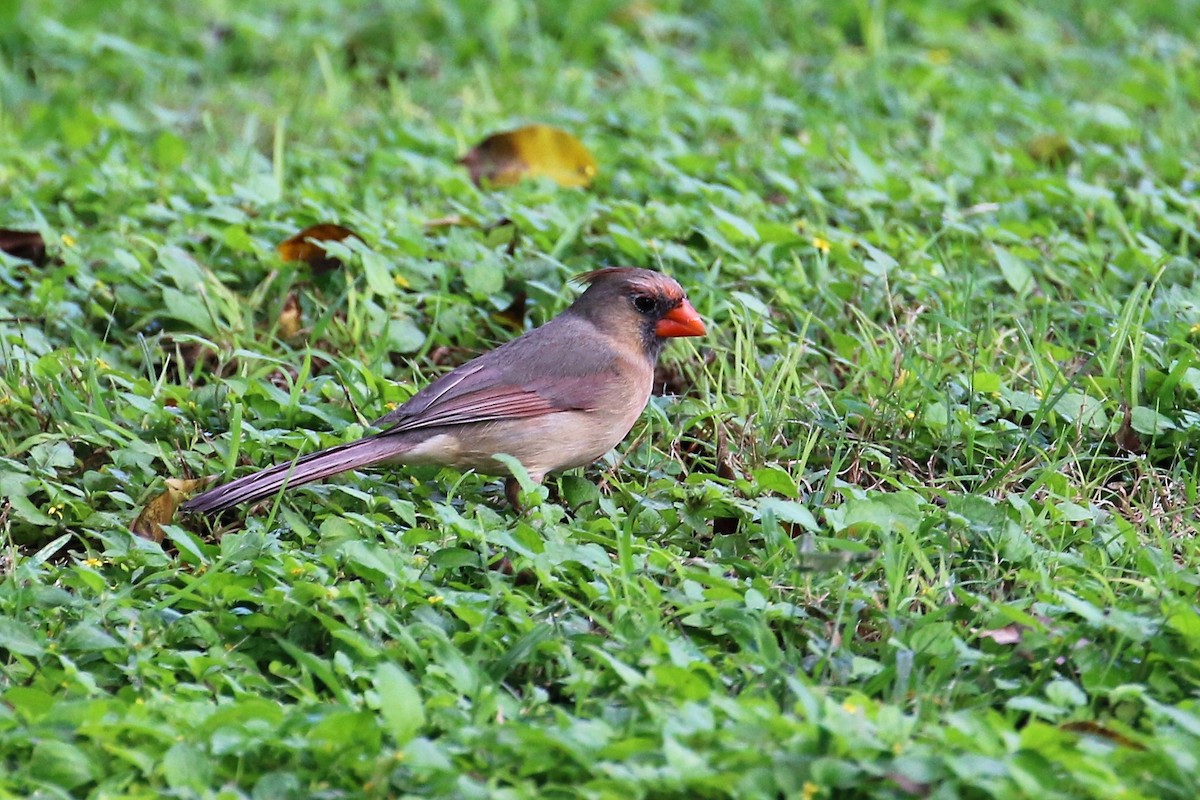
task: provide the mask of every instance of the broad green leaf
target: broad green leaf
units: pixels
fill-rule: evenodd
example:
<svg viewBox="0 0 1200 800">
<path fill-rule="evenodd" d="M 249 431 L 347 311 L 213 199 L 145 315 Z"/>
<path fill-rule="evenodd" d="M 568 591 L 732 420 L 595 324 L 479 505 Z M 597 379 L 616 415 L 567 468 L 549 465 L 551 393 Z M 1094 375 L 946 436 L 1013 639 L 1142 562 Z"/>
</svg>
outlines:
<svg viewBox="0 0 1200 800">
<path fill-rule="evenodd" d="M 1130 419 L 1132 428 L 1139 433 L 1147 435 L 1158 435 L 1177 428 L 1176 424 L 1170 417 L 1155 410 L 1144 406 L 1134 406 L 1131 410 Z"/>
<path fill-rule="evenodd" d="M 765 492 L 775 492 L 788 497 L 796 497 L 798 492 L 795 480 L 787 471 L 778 467 L 768 466 L 752 472 L 753 479 L 759 490 Z"/>
<path fill-rule="evenodd" d="M 1002 388 L 1002 381 L 1000 376 L 994 373 L 983 371 L 976 371 L 972 377 L 972 384 L 975 391 L 984 394 L 988 394 L 999 393 Z"/>
<path fill-rule="evenodd" d="M 189 253 L 174 245 L 164 245 L 158 249 L 158 262 L 178 290 L 194 294 L 205 282 L 203 270 L 194 257 Z"/>
<path fill-rule="evenodd" d="M 1001 246 L 995 245 L 993 249 L 997 264 L 1004 279 L 1011 289 L 1019 294 L 1024 294 L 1032 288 L 1033 282 L 1033 273 L 1026 263 L 1020 258 L 1014 255 Z"/>
<path fill-rule="evenodd" d="M 212 778 L 212 763 L 210 758 L 202 751 L 193 745 L 186 742 L 177 742 L 168 749 L 162 760 L 162 772 L 167 783 L 172 789 L 202 792 L 209 786 Z"/>
<path fill-rule="evenodd" d="M 188 293 L 169 287 L 164 287 L 162 291 L 164 315 L 188 324 L 194 331 L 207 335 L 213 335 L 216 329 L 212 315 L 199 294 L 194 291 Z"/>
<path fill-rule="evenodd" d="M 374 684 L 380 703 L 380 713 L 397 744 L 402 746 L 418 734 L 425 725 L 425 711 L 418 691 L 406 673 L 394 664 L 384 662 L 375 671 Z"/>
<path fill-rule="evenodd" d="M 759 241 L 759 234 L 753 225 L 743 217 L 725 211 L 714 205 L 709 205 L 710 210 L 716 219 L 719 229 L 723 235 L 735 242 L 751 243 Z"/>
<path fill-rule="evenodd" d="M 64 636 L 62 644 L 63 649 L 69 652 L 91 652 L 124 648 L 124 644 L 94 624 L 82 623 L 75 626 Z"/>
<path fill-rule="evenodd" d="M 841 507 L 826 509 L 826 516 L 833 529 L 838 532 L 863 524 L 872 526 L 884 534 L 902 530 L 916 530 L 922 519 L 921 506 L 923 502 L 917 493 L 908 491 L 885 493 L 877 493 L 865 498 L 850 498 Z"/>
<path fill-rule="evenodd" d="M 27 656 L 40 656 L 44 651 L 44 647 L 41 641 L 43 637 L 37 636 L 29 626 L 15 619 L 0 616 L 0 649 Z"/>
<path fill-rule="evenodd" d="M 83 750 L 67 742 L 45 737 L 34 746 L 28 765 L 29 771 L 40 780 L 69 791 L 95 779 L 101 770 Z"/>
<path fill-rule="evenodd" d="M 1069 392 L 1062 395 L 1053 409 L 1071 424 L 1078 424 L 1094 430 L 1099 430 L 1107 428 L 1110 419 L 1103 409 L 1103 404 L 1094 398 L 1080 393 Z"/>
<path fill-rule="evenodd" d="M 811 532 L 819 531 L 820 527 L 812 513 L 807 507 L 800 502 L 771 497 L 759 498 L 758 505 L 760 518 L 770 515 L 780 522 L 796 524 Z"/>
</svg>

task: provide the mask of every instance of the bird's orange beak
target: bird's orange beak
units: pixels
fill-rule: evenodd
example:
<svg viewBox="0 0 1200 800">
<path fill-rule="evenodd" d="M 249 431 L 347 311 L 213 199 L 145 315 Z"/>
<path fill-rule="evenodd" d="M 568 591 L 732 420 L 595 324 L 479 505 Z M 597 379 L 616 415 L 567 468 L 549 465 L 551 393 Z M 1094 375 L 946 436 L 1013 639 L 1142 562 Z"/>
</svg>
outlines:
<svg viewBox="0 0 1200 800">
<path fill-rule="evenodd" d="M 706 327 L 695 309 L 685 298 L 681 304 L 675 307 L 656 324 L 655 331 L 656 335 L 664 338 L 702 336 L 706 333 Z"/>
</svg>

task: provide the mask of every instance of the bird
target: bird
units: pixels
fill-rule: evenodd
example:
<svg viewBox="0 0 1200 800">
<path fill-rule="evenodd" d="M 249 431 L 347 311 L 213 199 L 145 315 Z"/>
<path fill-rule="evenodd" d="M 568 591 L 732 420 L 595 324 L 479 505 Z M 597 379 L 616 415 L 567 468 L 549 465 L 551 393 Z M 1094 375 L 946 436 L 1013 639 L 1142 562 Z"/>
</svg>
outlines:
<svg viewBox="0 0 1200 800">
<path fill-rule="evenodd" d="M 436 379 L 373 424 L 379 432 L 278 464 L 198 494 L 183 505 L 182 510 L 210 515 L 350 470 L 382 464 L 435 465 L 506 477 L 505 494 L 512 507 L 519 509 L 519 484 L 496 454 L 506 454 L 517 460 L 536 484 L 548 474 L 592 463 L 623 441 L 649 401 L 657 361 L 668 339 L 706 335 L 706 326 L 677 281 L 660 272 L 636 267 L 609 267 L 581 274 L 574 279 L 587 287 L 569 307 L 546 323 L 475 358 Z"/>
</svg>

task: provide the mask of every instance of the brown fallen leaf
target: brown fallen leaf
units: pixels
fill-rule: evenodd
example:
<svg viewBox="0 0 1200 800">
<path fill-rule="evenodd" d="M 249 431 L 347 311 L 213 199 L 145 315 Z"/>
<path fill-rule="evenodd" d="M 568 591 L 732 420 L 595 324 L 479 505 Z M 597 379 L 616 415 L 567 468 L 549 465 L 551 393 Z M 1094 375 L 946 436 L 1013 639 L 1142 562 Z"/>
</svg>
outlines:
<svg viewBox="0 0 1200 800">
<path fill-rule="evenodd" d="M 329 256 L 319 242 L 332 241 L 341 241 L 351 237 L 356 238 L 363 242 L 362 237 L 352 230 L 337 224 L 325 223 L 308 227 L 277 245 L 277 253 L 286 261 L 302 261 L 308 263 L 315 272 L 325 272 L 342 267 L 341 261 L 336 258 Z"/>
<path fill-rule="evenodd" d="M 30 261 L 39 266 L 46 262 L 46 252 L 44 239 L 39 232 L 22 231 L 9 229 L 0 229 L 0 250 L 12 256 Z"/>
<path fill-rule="evenodd" d="M 487 182 L 498 187 L 514 185 L 526 177 L 546 177 L 565 187 L 588 187 L 597 173 L 597 163 L 588 149 L 573 135 L 555 127 L 540 124 L 527 126 L 489 136 L 469 151 L 459 162 L 467 167 L 473 182 L 477 185 Z"/>
<path fill-rule="evenodd" d="M 302 329 L 302 315 L 297 291 L 293 290 L 286 297 L 277 321 L 277 328 L 281 338 L 290 340 L 296 337 Z"/>
<path fill-rule="evenodd" d="M 166 489 L 153 497 L 148 501 L 130 527 L 132 532 L 141 537 L 150 539 L 156 542 L 161 542 L 164 536 L 161 525 L 171 522 L 180 503 L 192 492 L 211 482 L 212 477 L 192 480 L 172 479 L 165 479 Z"/>
</svg>

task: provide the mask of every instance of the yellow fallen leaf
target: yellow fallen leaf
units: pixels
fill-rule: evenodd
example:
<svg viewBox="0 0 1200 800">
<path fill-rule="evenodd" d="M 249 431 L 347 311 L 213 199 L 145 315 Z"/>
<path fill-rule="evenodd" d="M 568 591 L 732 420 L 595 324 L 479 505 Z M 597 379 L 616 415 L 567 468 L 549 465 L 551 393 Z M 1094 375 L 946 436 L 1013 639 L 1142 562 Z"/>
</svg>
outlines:
<svg viewBox="0 0 1200 800">
<path fill-rule="evenodd" d="M 469 171 L 472 181 L 479 185 L 486 181 L 495 186 L 512 186 L 527 177 L 546 177 L 565 187 L 588 187 L 597 173 L 597 163 L 586 147 L 573 135 L 560 129 L 545 125 L 531 125 L 489 136 L 469 151 L 460 161 Z"/>
<path fill-rule="evenodd" d="M 211 477 L 193 480 L 165 479 L 166 489 L 152 498 L 143 508 L 130 527 L 131 531 L 137 535 L 158 542 L 163 541 L 162 525 L 171 522 L 180 503 L 193 491 L 211 482 Z"/>
<path fill-rule="evenodd" d="M 362 240 L 361 236 L 352 230 L 337 224 L 324 223 L 308 227 L 277 245 L 277 253 L 286 261 L 302 261 L 311 265 L 314 271 L 321 272 L 338 268 L 342 266 L 339 260 L 328 255 L 325 250 L 316 242 L 339 241 L 352 237 Z"/>
</svg>

